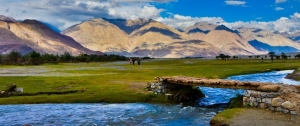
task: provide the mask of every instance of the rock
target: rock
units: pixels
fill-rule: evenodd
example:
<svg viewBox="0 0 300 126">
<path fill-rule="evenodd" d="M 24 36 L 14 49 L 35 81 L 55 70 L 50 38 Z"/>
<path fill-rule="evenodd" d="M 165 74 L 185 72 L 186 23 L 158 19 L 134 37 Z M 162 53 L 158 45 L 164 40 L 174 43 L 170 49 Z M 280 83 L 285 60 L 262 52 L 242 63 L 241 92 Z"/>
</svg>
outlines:
<svg viewBox="0 0 300 126">
<path fill-rule="evenodd" d="M 294 104 L 289 101 L 286 101 L 281 104 L 284 108 L 289 109 L 293 108 L 294 106 L 295 108 L 295 104 Z"/>
<path fill-rule="evenodd" d="M 246 97 L 250 97 L 250 92 L 252 91 L 246 90 L 244 93 L 245 98 Z"/>
<path fill-rule="evenodd" d="M 254 106 L 257 107 L 258 106 L 258 102 L 254 102 Z"/>
<path fill-rule="evenodd" d="M 263 109 L 267 108 L 267 107 L 266 103 L 259 103 L 259 108 L 263 108 Z"/>
<path fill-rule="evenodd" d="M 262 99 L 261 98 L 257 98 L 256 101 L 258 102 L 262 102 Z"/>
<path fill-rule="evenodd" d="M 252 97 L 250 97 L 250 102 L 256 102 L 256 98 Z"/>
<path fill-rule="evenodd" d="M 261 97 L 265 98 L 267 95 L 266 93 L 261 93 Z"/>
<path fill-rule="evenodd" d="M 161 86 L 156 87 L 161 90 L 163 87 Z"/>
<path fill-rule="evenodd" d="M 248 97 L 243 97 L 243 106 L 249 106 L 251 102 L 250 103 L 250 98 Z"/>
<path fill-rule="evenodd" d="M 152 91 L 147 91 L 150 93 L 155 93 Z"/>
<path fill-rule="evenodd" d="M 270 98 L 264 98 L 263 97 L 262 102 L 269 104 L 271 104 L 272 99 Z"/>
<path fill-rule="evenodd" d="M 299 114 L 296 112 L 298 111 L 290 111 L 290 114 L 295 115 Z"/>
<path fill-rule="evenodd" d="M 283 109 L 280 107 L 276 107 L 275 110 L 277 112 L 282 112 Z"/>
<path fill-rule="evenodd" d="M 283 107 L 282 112 L 287 114 L 288 112 L 289 114 L 289 110 L 284 108 Z"/>
<path fill-rule="evenodd" d="M 172 99 L 173 98 L 173 94 L 165 94 L 165 97 L 168 99 Z"/>
<path fill-rule="evenodd" d="M 250 96 L 254 97 L 258 98 L 256 97 L 260 97 L 260 92 L 255 91 L 251 92 L 251 95 Z"/>
<path fill-rule="evenodd" d="M 277 85 L 262 85 L 258 87 L 258 90 L 266 92 L 270 92 L 271 91 L 276 92 L 281 88 Z"/>
<path fill-rule="evenodd" d="M 271 104 L 273 106 L 277 107 L 281 106 L 281 104 L 285 101 L 281 98 L 273 98 Z"/>
<path fill-rule="evenodd" d="M 268 98 L 274 98 L 280 95 L 277 93 L 268 93 L 266 94 Z"/>
</svg>

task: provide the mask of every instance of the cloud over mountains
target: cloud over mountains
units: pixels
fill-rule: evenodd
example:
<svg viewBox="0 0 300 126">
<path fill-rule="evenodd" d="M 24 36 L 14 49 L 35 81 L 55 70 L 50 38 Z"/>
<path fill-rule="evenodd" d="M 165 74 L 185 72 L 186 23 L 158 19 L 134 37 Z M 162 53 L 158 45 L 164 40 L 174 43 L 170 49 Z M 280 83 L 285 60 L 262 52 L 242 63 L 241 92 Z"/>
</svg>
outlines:
<svg viewBox="0 0 300 126">
<path fill-rule="evenodd" d="M 223 17 L 217 16 L 206 16 L 200 17 L 195 15 L 191 16 L 183 14 L 170 12 L 168 9 L 157 5 L 173 3 L 180 0 L 21 0 L 0 0 L 0 14 L 2 14 L 19 20 L 30 19 L 35 19 L 52 24 L 62 30 L 63 30 L 73 25 L 92 18 L 101 18 L 99 17 L 110 18 L 135 19 L 139 18 L 146 19 L 153 19 L 164 23 L 173 27 L 191 26 L 197 22 L 208 22 L 218 24 L 223 24 L 229 27 L 256 27 L 271 30 L 293 32 L 291 31 L 300 30 L 299 12 L 294 12 L 294 14 L 289 17 L 280 17 L 276 20 L 270 21 L 241 21 L 227 22 Z M 236 6 L 242 7 L 249 3 L 247 0 L 224 0 L 223 4 Z M 275 0 L 275 4 L 281 4 L 289 2 L 286 0 Z M 286 10 L 284 7 L 275 7 L 275 11 L 280 12 Z M 169 13 L 169 15 L 163 15 L 163 13 Z"/>
</svg>

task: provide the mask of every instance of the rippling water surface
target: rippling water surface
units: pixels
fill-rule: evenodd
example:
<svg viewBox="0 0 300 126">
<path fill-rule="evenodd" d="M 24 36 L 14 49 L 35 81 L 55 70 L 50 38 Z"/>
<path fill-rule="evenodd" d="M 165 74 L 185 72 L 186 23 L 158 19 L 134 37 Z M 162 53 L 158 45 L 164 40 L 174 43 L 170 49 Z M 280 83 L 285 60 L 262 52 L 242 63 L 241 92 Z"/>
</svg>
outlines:
<svg viewBox="0 0 300 126">
<path fill-rule="evenodd" d="M 243 90 L 226 89 L 203 87 L 200 88 L 205 93 L 206 97 L 199 100 L 199 104 L 194 107 L 190 106 L 154 104 L 138 103 L 118 104 L 107 104 L 103 103 L 95 104 L 51 104 L 17 105 L 0 105 L 0 125 L 22 125 L 26 124 L 35 125 L 71 125 L 69 126 L 78 125 L 151 125 L 164 125 L 168 126 L 185 125 L 192 125 L 205 126 L 209 125 L 209 121 L 215 114 L 224 109 L 221 107 L 211 107 L 215 105 L 228 103 L 229 99 L 235 96 L 239 93 L 243 93 Z M 284 79 L 285 75 L 293 71 L 277 71 L 275 72 L 271 72 L 265 73 L 234 76 L 227 78 L 227 79 L 243 81 L 253 81 L 268 82 L 292 84 L 300 85 L 300 82 Z"/>
</svg>

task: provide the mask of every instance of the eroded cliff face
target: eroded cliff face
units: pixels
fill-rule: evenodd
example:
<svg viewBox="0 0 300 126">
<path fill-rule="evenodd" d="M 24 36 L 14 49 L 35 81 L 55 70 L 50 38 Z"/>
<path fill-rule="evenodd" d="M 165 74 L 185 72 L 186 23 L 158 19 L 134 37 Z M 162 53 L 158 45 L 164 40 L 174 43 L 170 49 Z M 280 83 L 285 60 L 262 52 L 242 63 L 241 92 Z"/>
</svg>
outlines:
<svg viewBox="0 0 300 126">
<path fill-rule="evenodd" d="M 300 49 L 300 44 L 295 42 L 288 38 L 281 35 L 282 34 L 277 34 L 273 32 L 261 29 L 247 28 L 239 28 L 238 30 L 240 35 L 246 39 L 248 41 L 256 40 L 263 43 L 267 44 L 271 46 L 288 46 L 293 47 L 297 49 Z"/>
<path fill-rule="evenodd" d="M 193 27 L 187 28 L 186 32 L 181 32 L 173 28 L 159 22 L 152 20 L 144 20 L 140 19 L 136 20 L 106 19 L 92 19 L 64 30 L 62 33 L 73 38 L 84 46 L 93 50 L 97 50 L 105 52 L 124 52 L 139 56 L 162 57 L 177 58 L 191 56 L 214 56 L 223 53 L 233 55 L 245 55 L 260 54 L 265 53 L 258 51 L 250 45 L 249 45 L 247 41 L 238 35 L 224 30 L 214 30 L 219 26 L 210 24 L 197 24 Z M 199 32 L 200 28 L 205 29 Z"/>
<path fill-rule="evenodd" d="M 0 33 L 1 31 L 0 45 L 4 46 L 9 53 L 10 47 L 15 49 L 19 47 L 28 51 L 33 50 L 43 53 L 61 54 L 65 52 L 69 52 L 73 55 L 77 55 L 81 53 L 96 54 L 103 54 L 100 52 L 105 52 L 109 54 L 118 54 L 128 56 L 144 56 L 170 58 L 193 57 L 200 57 L 215 56 L 221 53 L 229 55 L 253 55 L 266 54 L 271 50 L 277 50 L 285 52 L 300 50 L 300 44 L 293 41 L 279 34 L 259 29 L 239 28 L 235 30 L 230 29 L 223 25 L 217 25 L 206 23 L 197 23 L 193 26 L 185 28 L 180 31 L 157 21 L 140 19 L 135 20 L 109 19 L 101 18 L 88 20 L 73 26 L 61 32 L 61 34 L 54 31 L 44 24 L 35 20 L 26 20 L 22 22 L 18 22 L 13 19 L 2 16 L 0 16 Z"/>
<path fill-rule="evenodd" d="M 9 20 L 10 21 L 4 20 L 0 21 L 0 44 L 1 48 L 0 53 L 8 53 L 12 51 L 17 51 L 23 54 L 25 54 L 34 50 L 41 53 L 58 54 L 62 54 L 68 51 L 72 55 L 79 55 L 80 53 L 95 54 L 102 54 L 104 53 L 92 51 L 86 48 L 85 48 L 70 37 L 61 34 L 53 31 L 49 27 L 42 23 L 38 21 L 34 20 L 26 20 L 22 22 L 18 22 Z"/>
</svg>

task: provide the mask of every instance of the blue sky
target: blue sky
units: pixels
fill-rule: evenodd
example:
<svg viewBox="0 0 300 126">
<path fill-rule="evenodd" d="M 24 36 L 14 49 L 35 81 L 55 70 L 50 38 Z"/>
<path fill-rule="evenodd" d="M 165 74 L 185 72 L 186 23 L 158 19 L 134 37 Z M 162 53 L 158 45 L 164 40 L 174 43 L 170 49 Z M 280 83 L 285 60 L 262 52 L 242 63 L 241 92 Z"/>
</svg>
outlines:
<svg viewBox="0 0 300 126">
<path fill-rule="evenodd" d="M 228 22 L 233 22 L 241 20 L 242 21 L 254 21 L 252 20 L 261 21 L 273 21 L 286 16 L 292 15 L 296 12 L 300 12 L 300 0 L 276 0 L 260 0 L 246 0 L 242 1 L 210 0 L 178 0 L 177 2 L 173 2 L 161 4 L 153 4 L 159 8 L 164 8 L 166 11 L 161 16 L 168 16 L 168 12 L 175 14 L 184 15 L 194 17 L 221 17 Z"/>
<path fill-rule="evenodd" d="M 206 22 L 218 24 L 223 24 L 231 28 L 240 27 L 248 27 L 259 28 L 276 31 L 287 32 L 300 31 L 300 0 L 0 0 L 0 14 L 20 20 L 29 19 L 36 19 L 53 25 L 62 30 L 73 25 L 92 18 L 100 18 L 102 17 L 109 18 L 135 19 L 139 18 L 156 20 L 173 27 L 185 27 L 193 25 L 197 22 Z"/>
</svg>

